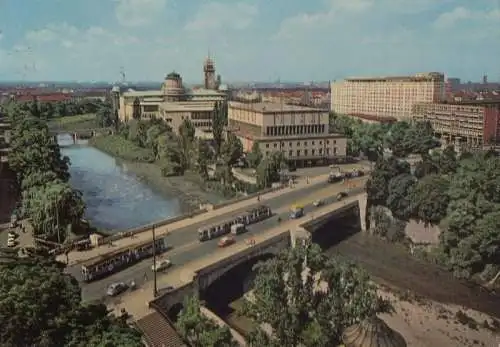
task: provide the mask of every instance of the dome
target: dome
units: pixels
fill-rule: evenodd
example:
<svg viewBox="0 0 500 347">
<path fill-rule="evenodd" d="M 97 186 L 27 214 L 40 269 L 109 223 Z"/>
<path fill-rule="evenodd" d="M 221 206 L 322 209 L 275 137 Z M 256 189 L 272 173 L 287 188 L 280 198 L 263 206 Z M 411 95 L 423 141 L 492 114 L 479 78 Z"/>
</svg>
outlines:
<svg viewBox="0 0 500 347">
<path fill-rule="evenodd" d="M 168 80 L 181 80 L 181 75 L 174 71 L 172 72 L 167 75 L 166 75 L 165 79 Z"/>
<path fill-rule="evenodd" d="M 162 86 L 162 90 L 165 96 L 167 101 L 179 101 L 184 94 L 184 90 L 182 78 L 177 72 L 173 71 L 166 76 L 164 82 Z"/>
<path fill-rule="evenodd" d="M 360 323 L 347 328 L 342 335 L 342 339 L 346 347 L 406 347 L 407 345 L 402 335 L 390 328 L 384 321 L 374 315 L 373 317 L 367 319 Z"/>
<path fill-rule="evenodd" d="M 111 91 L 114 93 L 118 93 L 120 92 L 120 88 L 119 87 L 115 85 L 115 87 L 114 85 Z"/>
</svg>

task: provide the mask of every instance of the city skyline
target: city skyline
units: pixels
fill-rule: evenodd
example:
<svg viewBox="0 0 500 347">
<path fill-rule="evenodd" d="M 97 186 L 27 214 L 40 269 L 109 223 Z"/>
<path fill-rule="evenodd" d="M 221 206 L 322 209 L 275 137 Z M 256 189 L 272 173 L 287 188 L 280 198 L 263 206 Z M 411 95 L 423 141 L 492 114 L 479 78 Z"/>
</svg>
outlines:
<svg viewBox="0 0 500 347">
<path fill-rule="evenodd" d="M 128 81 L 160 81 L 170 70 L 178 71 L 188 83 L 201 83 L 203 61 L 209 52 L 215 60 L 217 70 L 226 82 L 245 81 L 320 81 L 340 79 L 353 76 L 404 75 L 427 71 L 439 71 L 466 81 L 479 81 L 485 73 L 491 82 L 499 80 L 500 68 L 495 58 L 500 55 L 500 46 L 491 44 L 500 40 L 500 6 L 498 0 L 443 0 L 438 2 L 430 0 L 321 0 L 305 2 L 296 0 L 237 2 L 232 1 L 126 0 L 81 0 L 32 0 L 29 6 L 13 0 L 0 0 L 0 81 L 14 80 L 55 81 L 120 81 L 122 69 Z"/>
</svg>

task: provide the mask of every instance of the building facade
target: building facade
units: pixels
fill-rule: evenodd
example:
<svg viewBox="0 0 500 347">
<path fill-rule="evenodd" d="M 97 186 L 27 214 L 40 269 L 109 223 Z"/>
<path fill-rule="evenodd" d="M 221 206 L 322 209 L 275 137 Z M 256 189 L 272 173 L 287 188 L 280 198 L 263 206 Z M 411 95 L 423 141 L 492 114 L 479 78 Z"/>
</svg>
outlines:
<svg viewBox="0 0 500 347">
<path fill-rule="evenodd" d="M 444 101 L 445 95 L 444 74 L 433 72 L 417 74 L 413 76 L 391 77 L 359 78 L 349 78 L 340 82 L 332 82 L 331 87 L 331 108 L 335 113 L 356 116 L 361 119 L 376 120 L 403 120 L 411 118 L 413 106 L 417 103 L 432 103 Z"/>
<path fill-rule="evenodd" d="M 11 126 L 6 117 L 2 115 L 0 110 L 0 176 L 4 171 L 7 167 L 7 159 L 8 153 L 10 149 L 9 142 L 10 144 L 10 136 Z"/>
<path fill-rule="evenodd" d="M 141 119 L 145 120 L 154 119 L 162 119 L 170 125 L 174 131 L 177 131 L 182 122 L 187 119 L 191 121 L 199 133 L 206 133 L 211 131 L 213 113 L 218 102 L 223 102 L 227 100 L 227 92 L 221 88 L 219 83 L 220 79 L 215 79 L 215 65 L 211 59 L 207 59 L 204 64 L 205 84 L 213 89 L 200 88 L 194 89 L 188 89 L 184 87 L 182 78 L 177 72 L 172 72 L 166 76 L 160 90 L 137 91 L 131 90 L 118 95 L 119 90 L 115 88 L 112 93 L 115 106 L 118 112 L 118 118 L 123 122 L 127 122 L 132 119 Z"/>
<path fill-rule="evenodd" d="M 433 103 L 421 103 L 414 106 L 412 119 L 416 121 L 428 121 L 431 123 L 435 133 L 440 136 L 443 142 L 449 144 L 454 144 L 462 148 L 480 148 L 484 146 L 494 146 L 500 144 L 500 101 L 465 101 L 461 102 Z"/>
<path fill-rule="evenodd" d="M 228 122 L 229 130 L 235 134 L 241 141 L 245 152 L 251 152 L 253 145 L 257 142 L 263 155 L 267 156 L 279 150 L 289 162 L 294 162 L 298 166 L 304 166 L 316 164 L 325 164 L 346 158 L 347 139 L 342 135 L 329 132 L 329 113 L 319 109 L 291 105 L 271 103 L 250 103 L 230 102 L 228 109 Z"/>
</svg>

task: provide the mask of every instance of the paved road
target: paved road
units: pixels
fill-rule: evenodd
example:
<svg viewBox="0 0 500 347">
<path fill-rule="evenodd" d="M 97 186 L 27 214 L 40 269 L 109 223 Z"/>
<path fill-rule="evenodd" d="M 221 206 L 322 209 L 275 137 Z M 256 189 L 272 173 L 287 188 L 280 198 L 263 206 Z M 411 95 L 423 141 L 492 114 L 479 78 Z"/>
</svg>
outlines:
<svg viewBox="0 0 500 347">
<path fill-rule="evenodd" d="M 300 199 L 292 199 L 289 194 L 264 202 L 270 206 L 275 214 L 273 217 L 258 223 L 248 226 L 248 232 L 236 237 L 237 243 L 278 225 L 278 218 L 285 220 L 289 218 L 289 207 L 296 202 L 303 204 L 305 209 L 306 219 L 316 208 L 311 204 L 314 200 L 321 199 L 327 204 L 336 201 L 336 194 L 346 188 L 339 184 L 333 185 L 326 183 L 320 189 L 314 188 L 309 191 L 309 195 L 304 195 L 304 190 L 301 190 Z M 170 259 L 175 266 L 180 266 L 188 262 L 216 251 L 218 239 L 200 243 L 197 238 L 197 230 L 202 225 L 210 224 L 212 220 L 208 221 L 177 230 L 167 237 L 167 241 L 173 248 L 162 256 Z M 151 269 L 152 259 L 147 259 L 137 264 L 99 281 L 88 283 L 82 283 L 82 294 L 85 301 L 102 300 L 108 286 L 115 282 L 129 282 L 133 280 L 139 285 L 151 280 L 153 276 Z M 81 281 L 80 269 L 79 265 L 67 267 L 67 271 Z M 360 187 L 349 190 L 351 195 L 361 193 L 365 187 Z M 213 222 L 221 219 L 216 217 Z"/>
</svg>

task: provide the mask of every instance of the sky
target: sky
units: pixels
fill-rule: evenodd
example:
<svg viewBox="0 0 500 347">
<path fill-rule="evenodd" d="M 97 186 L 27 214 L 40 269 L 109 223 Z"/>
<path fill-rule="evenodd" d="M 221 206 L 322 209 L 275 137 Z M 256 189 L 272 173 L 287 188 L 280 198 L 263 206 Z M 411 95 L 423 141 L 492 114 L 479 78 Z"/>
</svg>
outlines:
<svg viewBox="0 0 500 347">
<path fill-rule="evenodd" d="M 208 0 L 0 0 L 0 80 L 79 81 L 120 81 L 120 70 L 124 70 L 127 81 L 161 81 L 168 72 L 177 71 L 187 83 L 200 83 L 203 77 L 202 64 L 208 53 L 215 60 L 217 71 L 225 82 L 262 81 L 325 81 L 357 76 L 404 75 L 436 70 L 464 80 L 480 81 L 485 73 L 491 82 L 500 80 L 500 0 Z"/>
</svg>

